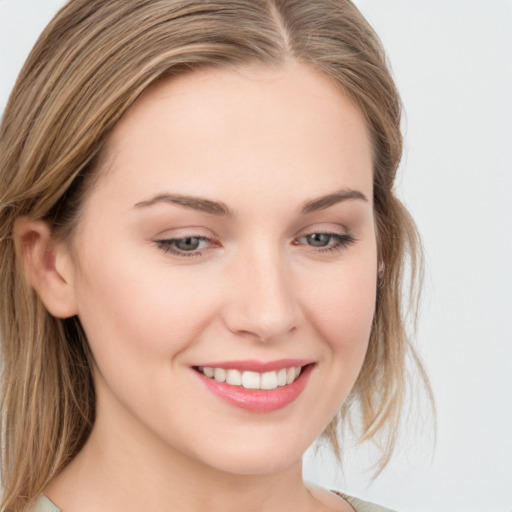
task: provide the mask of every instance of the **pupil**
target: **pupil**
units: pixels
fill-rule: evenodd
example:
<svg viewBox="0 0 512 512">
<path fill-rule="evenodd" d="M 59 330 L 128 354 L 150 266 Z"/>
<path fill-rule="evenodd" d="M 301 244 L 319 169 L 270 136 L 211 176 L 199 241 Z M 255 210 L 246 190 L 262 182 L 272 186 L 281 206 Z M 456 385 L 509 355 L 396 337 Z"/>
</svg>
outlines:
<svg viewBox="0 0 512 512">
<path fill-rule="evenodd" d="M 317 233 L 316 234 L 308 235 L 308 242 L 313 246 L 318 247 L 322 247 L 327 246 L 330 240 L 330 235 L 327 234 Z"/>
<path fill-rule="evenodd" d="M 195 237 L 190 237 L 182 239 L 176 241 L 176 246 L 181 250 L 187 251 L 191 251 L 197 249 L 200 243 L 200 242 L 199 238 Z"/>
</svg>

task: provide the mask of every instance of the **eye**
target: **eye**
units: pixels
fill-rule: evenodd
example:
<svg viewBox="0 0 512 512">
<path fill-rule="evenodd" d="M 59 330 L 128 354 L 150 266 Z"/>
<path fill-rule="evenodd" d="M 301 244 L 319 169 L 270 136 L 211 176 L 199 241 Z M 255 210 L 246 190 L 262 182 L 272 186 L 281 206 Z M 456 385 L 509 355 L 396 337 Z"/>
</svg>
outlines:
<svg viewBox="0 0 512 512">
<path fill-rule="evenodd" d="M 176 255 L 185 257 L 192 256 L 197 256 L 201 255 L 201 250 L 208 248 L 212 243 L 208 238 L 199 236 L 187 236 L 189 237 L 156 240 L 155 242 L 159 248 L 160 248 L 166 253 L 171 253 Z"/>
<path fill-rule="evenodd" d="M 316 249 L 318 249 L 322 252 L 340 250 L 347 247 L 356 241 L 355 238 L 348 234 L 330 233 L 324 233 L 320 232 L 318 233 L 312 233 L 301 237 L 297 239 L 296 245 L 300 244 L 304 244 Z"/>
<path fill-rule="evenodd" d="M 330 244 L 332 240 L 333 236 L 329 234 L 323 233 L 315 233 L 304 237 L 307 243 L 314 247 L 324 247 Z"/>
</svg>

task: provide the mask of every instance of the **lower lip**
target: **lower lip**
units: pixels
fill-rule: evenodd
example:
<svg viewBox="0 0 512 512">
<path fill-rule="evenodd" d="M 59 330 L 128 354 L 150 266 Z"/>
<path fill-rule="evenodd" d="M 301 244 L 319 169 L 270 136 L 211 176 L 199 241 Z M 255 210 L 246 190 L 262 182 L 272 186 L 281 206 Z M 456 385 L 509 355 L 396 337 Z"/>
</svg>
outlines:
<svg viewBox="0 0 512 512">
<path fill-rule="evenodd" d="M 291 384 L 270 390 L 254 390 L 219 382 L 196 371 L 195 372 L 209 390 L 222 399 L 234 406 L 249 411 L 263 413 L 272 412 L 283 408 L 299 397 L 306 385 L 314 365 L 307 365 L 302 371 L 298 378 Z"/>
</svg>

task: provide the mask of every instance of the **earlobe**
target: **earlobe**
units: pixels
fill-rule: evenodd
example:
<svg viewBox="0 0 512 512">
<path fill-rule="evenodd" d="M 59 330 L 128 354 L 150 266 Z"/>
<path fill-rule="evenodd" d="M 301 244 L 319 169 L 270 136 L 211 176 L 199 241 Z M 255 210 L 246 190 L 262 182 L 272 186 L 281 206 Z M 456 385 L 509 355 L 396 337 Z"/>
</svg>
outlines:
<svg viewBox="0 0 512 512">
<path fill-rule="evenodd" d="M 17 255 L 23 267 L 27 281 L 34 289 L 50 313 L 59 318 L 67 318 L 77 314 L 77 308 L 74 283 L 74 269 L 68 248 L 62 243 L 58 243 L 53 239 L 50 227 L 46 222 L 23 217 L 17 220 L 14 227 L 14 238 Z"/>
</svg>

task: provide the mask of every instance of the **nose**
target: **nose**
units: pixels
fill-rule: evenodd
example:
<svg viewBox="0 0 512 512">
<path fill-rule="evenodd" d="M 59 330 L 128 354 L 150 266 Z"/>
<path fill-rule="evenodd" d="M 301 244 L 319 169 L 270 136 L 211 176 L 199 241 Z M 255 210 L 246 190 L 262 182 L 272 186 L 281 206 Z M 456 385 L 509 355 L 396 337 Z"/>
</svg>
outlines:
<svg viewBox="0 0 512 512">
<path fill-rule="evenodd" d="M 264 253 L 259 255 L 253 254 L 249 257 L 240 259 L 230 270 L 229 282 L 231 290 L 229 303 L 225 306 L 224 319 L 229 330 L 236 334 L 266 342 L 277 341 L 294 331 L 299 326 L 301 314 L 288 265 L 284 259 L 278 255 L 276 250 L 275 254 Z"/>
</svg>

